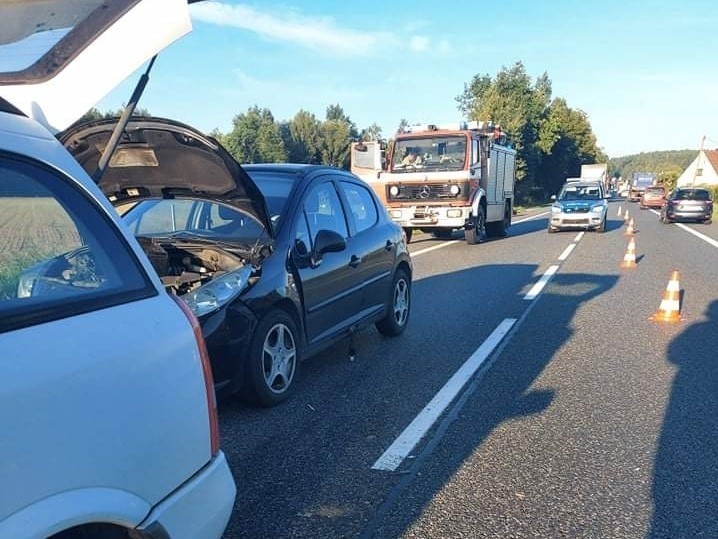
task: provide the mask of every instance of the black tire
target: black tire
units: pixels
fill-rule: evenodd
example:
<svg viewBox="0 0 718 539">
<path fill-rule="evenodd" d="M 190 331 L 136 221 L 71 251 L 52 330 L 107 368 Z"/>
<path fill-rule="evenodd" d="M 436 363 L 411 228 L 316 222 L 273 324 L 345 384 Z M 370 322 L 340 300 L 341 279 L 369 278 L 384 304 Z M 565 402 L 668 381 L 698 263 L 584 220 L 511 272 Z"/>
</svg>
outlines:
<svg viewBox="0 0 718 539">
<path fill-rule="evenodd" d="M 475 222 L 475 226 L 471 229 L 465 231 L 465 239 L 467 244 L 472 245 L 486 241 L 486 218 L 485 209 L 480 204 Z"/>
<path fill-rule="evenodd" d="M 413 233 L 413 229 L 411 228 L 405 228 L 403 229 L 406 235 L 406 238 L 407 244 L 411 242 L 412 237 Z"/>
<path fill-rule="evenodd" d="M 411 303 L 411 281 L 408 273 L 404 268 L 399 268 L 395 272 L 391 288 L 391 293 L 385 316 L 375 324 L 376 328 L 382 335 L 392 337 L 400 335 L 405 329 L 409 319 Z"/>
<path fill-rule="evenodd" d="M 558 230 L 554 228 L 549 224 L 547 228 L 547 232 L 550 234 L 558 232 L 556 231 Z"/>
<path fill-rule="evenodd" d="M 660 218 L 661 222 L 664 224 L 670 224 L 671 222 L 671 221 L 667 216 L 663 215 Z"/>
<path fill-rule="evenodd" d="M 708 225 L 712 224 L 712 219 L 708 219 L 704 221 L 704 224 Z"/>
<path fill-rule="evenodd" d="M 487 223 L 487 234 L 493 237 L 502 238 L 507 236 L 511 221 L 511 217 L 510 206 L 507 204 L 504 211 L 504 216 L 502 220 L 497 222 Z"/>
<path fill-rule="evenodd" d="M 286 399 L 294 387 L 300 359 L 300 343 L 299 334 L 294 321 L 290 315 L 284 311 L 277 309 L 267 314 L 256 327 L 248 349 L 244 393 L 245 398 L 253 404 L 267 407 L 276 405 Z"/>
<path fill-rule="evenodd" d="M 606 220 L 604 219 L 596 230 L 596 232 L 600 233 L 604 233 L 606 228 Z"/>
</svg>

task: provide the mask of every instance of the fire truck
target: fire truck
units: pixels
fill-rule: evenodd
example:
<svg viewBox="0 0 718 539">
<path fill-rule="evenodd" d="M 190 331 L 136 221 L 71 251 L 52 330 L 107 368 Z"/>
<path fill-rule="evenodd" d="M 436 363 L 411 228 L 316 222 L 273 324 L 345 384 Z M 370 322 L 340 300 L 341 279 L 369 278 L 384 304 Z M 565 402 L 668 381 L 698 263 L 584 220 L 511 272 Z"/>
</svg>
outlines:
<svg viewBox="0 0 718 539">
<path fill-rule="evenodd" d="M 510 224 L 513 211 L 516 152 L 507 143 L 506 137 L 499 127 L 487 122 L 459 122 L 454 124 L 413 126 L 395 136 L 393 143 L 388 145 L 383 141 L 365 141 L 353 143 L 351 153 L 351 171 L 370 184 L 386 206 L 391 218 L 406 230 L 409 241 L 414 230 L 420 229 L 442 238 L 450 238 L 454 230 L 463 230 L 467 244 L 483 243 L 489 236 L 504 237 Z"/>
</svg>

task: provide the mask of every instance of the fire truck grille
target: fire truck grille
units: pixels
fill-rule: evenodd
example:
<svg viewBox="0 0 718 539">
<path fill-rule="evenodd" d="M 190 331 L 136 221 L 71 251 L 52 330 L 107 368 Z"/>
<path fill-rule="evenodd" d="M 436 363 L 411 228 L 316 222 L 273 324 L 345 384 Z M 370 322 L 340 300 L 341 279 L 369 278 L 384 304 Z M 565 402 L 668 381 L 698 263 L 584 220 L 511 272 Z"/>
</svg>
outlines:
<svg viewBox="0 0 718 539">
<path fill-rule="evenodd" d="M 439 199 L 450 199 L 459 200 L 466 199 L 469 194 L 468 184 L 450 184 L 430 184 L 408 185 L 402 185 L 398 186 L 399 192 L 394 197 L 387 189 L 387 196 L 389 200 L 400 201 L 404 200 L 411 201 L 423 201 Z M 451 185 L 459 185 L 460 190 L 458 194 L 452 194 L 451 189 Z"/>
</svg>

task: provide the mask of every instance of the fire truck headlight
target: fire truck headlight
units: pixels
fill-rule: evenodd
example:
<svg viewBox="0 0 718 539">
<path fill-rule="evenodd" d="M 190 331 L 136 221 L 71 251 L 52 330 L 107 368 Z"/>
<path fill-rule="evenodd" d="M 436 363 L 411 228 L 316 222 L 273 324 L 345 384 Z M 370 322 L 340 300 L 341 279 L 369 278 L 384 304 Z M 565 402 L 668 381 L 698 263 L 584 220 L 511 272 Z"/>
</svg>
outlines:
<svg viewBox="0 0 718 539">
<path fill-rule="evenodd" d="M 392 197 L 396 197 L 399 193 L 399 187 L 395 185 L 393 185 L 389 187 L 389 193 Z"/>
<path fill-rule="evenodd" d="M 452 184 L 450 187 L 450 193 L 455 196 L 457 196 L 461 191 L 460 186 L 455 184 Z"/>
</svg>

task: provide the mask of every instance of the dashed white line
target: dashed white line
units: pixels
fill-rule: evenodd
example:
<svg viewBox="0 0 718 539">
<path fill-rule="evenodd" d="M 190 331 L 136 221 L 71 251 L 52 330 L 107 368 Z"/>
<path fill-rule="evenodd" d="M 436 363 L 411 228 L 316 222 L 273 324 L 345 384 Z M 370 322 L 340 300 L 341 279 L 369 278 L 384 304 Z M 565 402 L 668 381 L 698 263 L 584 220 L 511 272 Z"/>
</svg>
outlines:
<svg viewBox="0 0 718 539">
<path fill-rule="evenodd" d="M 573 244 L 568 245 L 558 258 L 559 261 L 563 261 L 567 259 L 570 254 L 576 246 L 576 243 L 571 243 Z"/>
<path fill-rule="evenodd" d="M 555 274 L 559 267 L 558 265 L 551 265 L 546 271 L 539 280 L 523 298 L 525 300 L 532 300 L 537 297 L 554 274 Z"/>
<path fill-rule="evenodd" d="M 386 450 L 371 467 L 375 470 L 393 471 L 397 469 L 457 395 L 468 381 L 485 361 L 513 326 L 517 319 L 507 318 L 502 321 L 482 344 L 464 363 L 415 418 Z"/>
<path fill-rule="evenodd" d="M 579 242 L 583 237 L 585 233 L 585 231 L 582 231 L 578 233 L 574 240 L 574 242 Z"/>
</svg>

